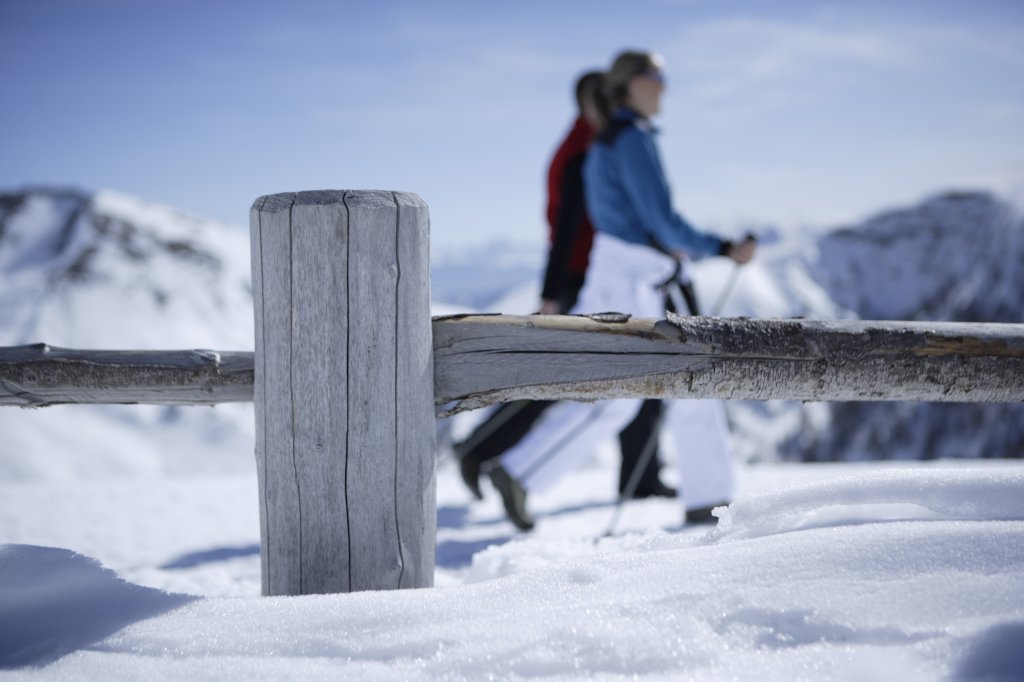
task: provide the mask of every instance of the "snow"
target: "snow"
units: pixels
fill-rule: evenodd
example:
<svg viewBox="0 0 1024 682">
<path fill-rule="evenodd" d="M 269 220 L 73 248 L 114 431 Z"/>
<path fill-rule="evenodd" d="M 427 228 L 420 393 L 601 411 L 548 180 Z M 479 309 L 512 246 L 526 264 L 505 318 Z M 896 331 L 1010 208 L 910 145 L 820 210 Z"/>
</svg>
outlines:
<svg viewBox="0 0 1024 682">
<path fill-rule="evenodd" d="M 45 340 L 50 345 L 83 348 L 217 348 L 236 351 L 254 346 L 248 233 L 234 227 L 190 217 L 174 210 L 109 191 L 102 191 L 91 195 L 30 193 L 23 206 L 6 221 L 0 245 L 0 275 L 5 280 L 0 295 L 0 343 L 7 345 Z"/>
<path fill-rule="evenodd" d="M 0 680 L 320 679 L 783 680 L 1024 680 L 1024 462 L 1009 460 L 796 464 L 776 461 L 773 448 L 795 433 L 835 430 L 826 405 L 748 404 L 731 412 L 739 462 L 739 493 L 731 506 L 718 508 L 716 525 L 683 525 L 674 499 L 629 502 L 616 522 L 617 455 L 609 444 L 584 467 L 528 501 L 539 525 L 527 535 L 508 524 L 496 494 L 485 481 L 485 501 L 472 501 L 446 448 L 438 453 L 438 527 L 434 589 L 294 597 L 261 598 L 258 508 L 251 407 L 70 406 L 0 412 Z M 89 196 L 90 221 L 76 216 L 82 197 L 33 196 L 7 221 L 0 245 L 0 344 L 42 341 L 77 347 L 205 347 L 227 350 L 251 348 L 247 234 L 112 192 Z M 811 273 L 817 246 L 810 238 L 765 244 L 764 257 L 738 274 L 723 314 L 853 316 Z M 696 265 L 704 308 L 712 308 L 734 271 L 711 259 Z M 535 278 L 490 309 L 529 313 L 538 298 Z M 1016 261 L 1006 260 L 997 286 L 1008 291 L 1019 281 Z M 982 284 L 965 280 L 940 303 L 946 307 Z M 438 425 L 464 433 L 478 413 Z M 958 431 L 994 431 L 1011 425 L 980 421 Z M 468 310 L 438 303 L 435 315 Z"/>
<path fill-rule="evenodd" d="M 181 679 L 305 679 L 342 676 L 358 679 L 631 679 L 896 680 L 976 679 L 987 668 L 1011 680 L 1024 666 L 1017 642 L 1024 628 L 1024 464 L 1005 461 L 962 463 L 759 464 L 742 468 L 740 496 L 730 507 L 717 509 L 718 526 L 679 526 L 677 503 L 668 499 L 631 502 L 612 536 L 604 537 L 614 509 L 615 455 L 609 448 L 579 472 L 530 502 L 540 522 L 532 535 L 518 534 L 505 519 L 492 489 L 483 503 L 472 503 L 450 458 L 440 462 L 437 587 L 425 590 L 281 598 L 259 597 L 258 519 L 255 474 L 135 475 L 0 482 L 0 588 L 0 679 Z"/>
</svg>

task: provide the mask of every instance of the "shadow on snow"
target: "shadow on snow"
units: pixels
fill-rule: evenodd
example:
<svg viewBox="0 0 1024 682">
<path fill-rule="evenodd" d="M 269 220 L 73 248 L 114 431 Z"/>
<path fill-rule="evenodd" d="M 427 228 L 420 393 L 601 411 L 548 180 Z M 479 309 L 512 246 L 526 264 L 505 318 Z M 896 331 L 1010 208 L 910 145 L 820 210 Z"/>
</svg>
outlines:
<svg viewBox="0 0 1024 682">
<path fill-rule="evenodd" d="M 190 595 L 169 593 L 127 582 L 95 560 L 66 549 L 23 545 L 7 545 L 0 549 L 0 669 L 12 669 L 31 665 L 40 666 L 51 663 L 65 655 L 98 642 L 134 623 L 168 612 L 198 599 Z"/>
</svg>

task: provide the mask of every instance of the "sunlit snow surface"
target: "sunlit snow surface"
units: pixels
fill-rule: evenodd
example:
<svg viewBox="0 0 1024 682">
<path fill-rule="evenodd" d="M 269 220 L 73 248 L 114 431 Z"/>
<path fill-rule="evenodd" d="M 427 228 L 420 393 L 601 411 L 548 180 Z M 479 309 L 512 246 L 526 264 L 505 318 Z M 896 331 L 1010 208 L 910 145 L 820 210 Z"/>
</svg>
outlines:
<svg viewBox="0 0 1024 682">
<path fill-rule="evenodd" d="M 40 483 L 0 482 L 0 537 L 11 543 L 0 550 L 0 665 L 19 678 L 170 679 L 305 679 L 333 675 L 354 679 L 652 679 L 873 680 L 1014 679 L 1024 667 L 1024 494 L 1024 466 L 1007 463 L 976 465 L 759 465 L 741 470 L 742 493 L 731 507 L 718 510 L 719 526 L 680 527 L 674 501 L 643 501 L 630 504 L 612 537 L 604 537 L 613 513 L 614 455 L 606 451 L 585 469 L 531 502 L 540 522 L 532 535 L 518 534 L 504 519 L 492 489 L 484 502 L 472 504 L 449 460 L 442 461 L 438 479 L 439 520 L 437 586 L 429 590 L 289 598 L 260 598 L 255 476 L 133 477 Z"/>
</svg>

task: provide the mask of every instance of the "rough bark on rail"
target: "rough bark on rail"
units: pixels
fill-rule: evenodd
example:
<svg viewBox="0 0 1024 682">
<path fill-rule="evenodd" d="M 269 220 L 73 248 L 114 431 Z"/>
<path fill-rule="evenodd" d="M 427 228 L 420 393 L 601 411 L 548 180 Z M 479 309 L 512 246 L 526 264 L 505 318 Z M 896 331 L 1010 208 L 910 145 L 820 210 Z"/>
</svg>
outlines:
<svg viewBox="0 0 1024 682">
<path fill-rule="evenodd" d="M 118 350 L 72 350 L 40 344 L 0 348 L 0 406 L 42 407 L 50 405 L 74 403 L 137 404 L 213 404 L 227 402 L 251 402 L 253 398 L 253 352 L 196 350 L 154 351 Z"/>
<path fill-rule="evenodd" d="M 670 314 L 667 320 L 636 319 L 604 321 L 583 316 L 456 316 L 434 319 L 435 401 L 448 414 L 520 398 L 588 400 L 631 397 L 746 399 L 790 399 L 808 401 L 886 400 L 890 401 L 1017 402 L 1024 400 L 1024 324 L 935 323 L 872 321 L 680 317 Z"/>
</svg>

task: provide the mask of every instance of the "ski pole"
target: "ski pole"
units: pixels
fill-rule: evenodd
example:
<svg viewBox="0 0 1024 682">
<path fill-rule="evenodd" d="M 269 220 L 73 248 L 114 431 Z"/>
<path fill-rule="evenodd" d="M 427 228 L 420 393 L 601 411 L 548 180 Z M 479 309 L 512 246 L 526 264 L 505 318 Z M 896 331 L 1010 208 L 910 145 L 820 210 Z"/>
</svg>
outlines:
<svg viewBox="0 0 1024 682">
<path fill-rule="evenodd" d="M 716 303 L 711 312 L 711 316 L 718 317 L 721 313 L 725 303 L 735 285 L 741 266 L 739 263 L 735 263 L 727 281 Z"/>
<path fill-rule="evenodd" d="M 716 304 L 712 309 L 711 316 L 718 317 L 721 313 L 725 303 L 734 288 L 735 284 L 742 266 L 740 263 L 734 263 L 733 268 Z M 756 242 L 756 236 L 752 233 L 748 233 L 745 240 L 752 240 Z"/>
<path fill-rule="evenodd" d="M 621 495 L 620 495 L 608 527 L 603 537 L 611 537 L 614 533 L 626 502 L 633 499 L 641 477 L 655 453 L 660 430 L 663 419 L 664 410 L 659 415 L 650 433 L 639 458 Z"/>
</svg>

